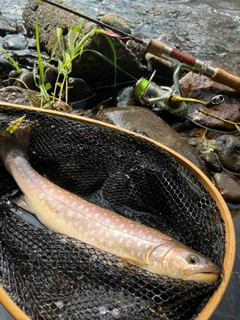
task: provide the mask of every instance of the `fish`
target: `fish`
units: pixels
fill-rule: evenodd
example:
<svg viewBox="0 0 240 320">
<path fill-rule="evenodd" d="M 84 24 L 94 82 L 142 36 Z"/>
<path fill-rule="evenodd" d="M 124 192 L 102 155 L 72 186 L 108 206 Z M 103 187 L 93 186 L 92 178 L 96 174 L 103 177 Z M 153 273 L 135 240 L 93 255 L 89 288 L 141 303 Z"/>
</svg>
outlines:
<svg viewBox="0 0 240 320">
<path fill-rule="evenodd" d="M 61 233 L 79 240 L 106 252 L 113 254 L 147 271 L 172 278 L 208 283 L 215 283 L 220 278 L 220 268 L 203 255 L 169 236 L 159 231 L 122 216 L 113 211 L 94 204 L 58 186 L 39 174 L 31 165 L 28 158 L 28 151 L 31 135 L 31 125 L 22 125 L 13 134 L 6 131 L 0 132 L 0 157 L 5 167 L 16 181 L 29 211 L 34 214 L 43 225 L 56 232 Z"/>
</svg>

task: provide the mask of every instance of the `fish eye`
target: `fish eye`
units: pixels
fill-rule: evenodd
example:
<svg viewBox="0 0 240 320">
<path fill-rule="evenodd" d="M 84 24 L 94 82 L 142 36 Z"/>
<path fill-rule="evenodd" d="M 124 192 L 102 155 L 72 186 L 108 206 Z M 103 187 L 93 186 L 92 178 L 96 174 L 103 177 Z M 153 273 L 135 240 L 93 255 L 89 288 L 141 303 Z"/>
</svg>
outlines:
<svg viewBox="0 0 240 320">
<path fill-rule="evenodd" d="M 195 265 L 193 264 L 197 264 L 199 261 L 199 259 L 197 255 L 189 255 L 188 257 L 188 261 L 189 263 Z"/>
</svg>

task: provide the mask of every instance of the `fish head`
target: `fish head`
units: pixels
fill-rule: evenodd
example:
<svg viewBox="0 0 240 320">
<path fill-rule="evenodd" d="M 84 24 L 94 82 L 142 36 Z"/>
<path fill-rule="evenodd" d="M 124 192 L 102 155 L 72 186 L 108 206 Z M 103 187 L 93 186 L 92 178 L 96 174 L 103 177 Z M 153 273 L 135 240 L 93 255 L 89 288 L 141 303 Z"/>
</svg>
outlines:
<svg viewBox="0 0 240 320">
<path fill-rule="evenodd" d="M 214 283 L 219 279 L 220 271 L 219 267 L 207 258 L 201 254 L 182 244 L 176 241 L 169 241 L 154 248 L 154 249 L 150 254 L 149 261 L 154 273 L 154 271 L 159 274 L 168 276 L 172 278 L 177 278 L 185 280 L 191 280 L 199 282 L 210 283 Z"/>
</svg>

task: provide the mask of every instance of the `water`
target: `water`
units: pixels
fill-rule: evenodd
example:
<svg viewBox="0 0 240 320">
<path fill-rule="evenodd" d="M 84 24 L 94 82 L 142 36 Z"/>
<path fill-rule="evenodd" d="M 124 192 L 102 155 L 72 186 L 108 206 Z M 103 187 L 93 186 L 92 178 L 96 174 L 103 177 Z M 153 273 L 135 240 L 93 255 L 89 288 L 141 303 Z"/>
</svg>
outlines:
<svg viewBox="0 0 240 320">
<path fill-rule="evenodd" d="M 174 39 L 175 43 L 182 50 L 203 59 L 211 59 L 240 74 L 240 1 L 238 0 L 171 0 L 166 1 L 160 0 L 137 1 L 127 0 L 122 0 L 119 6 L 119 0 L 68 0 L 68 2 L 79 8 L 91 17 L 95 18 L 100 14 L 108 12 L 115 12 L 125 19 L 131 28 L 133 35 L 137 35 L 147 41 L 150 37 L 156 37 L 161 34 L 165 34 L 167 38 Z M 210 320 L 240 320 L 240 307 L 238 301 L 240 301 L 240 258 L 238 253 L 237 255 L 233 275 L 227 291 L 220 305 Z M 1 10 L 2 14 L 11 18 L 20 19 L 22 11 L 28 0 L 1 0 Z M 236 228 L 237 244 L 237 248 L 240 248 L 240 212 L 236 211 L 234 218 L 234 223 Z M 13 319 L 9 316 L 5 315 L 4 316 L 0 304 L 0 313 L 1 319 L 8 320 Z"/>
<path fill-rule="evenodd" d="M 171 45 L 179 46 L 181 50 L 205 60 L 215 60 L 231 70 L 240 74 L 240 49 L 239 45 L 240 41 L 240 0 L 234 0 L 227 1 L 201 0 L 171 0 L 165 1 L 161 0 L 137 1 L 123 0 L 120 6 L 118 0 L 80 0 L 66 0 L 83 11 L 88 15 L 94 18 L 101 14 L 111 11 L 115 12 L 125 19 L 131 28 L 132 34 L 140 37 L 147 41 L 150 37 L 157 37 L 161 34 L 165 34 L 171 41 Z M 21 11 L 28 0 L 3 0 L 1 8 L 2 13 L 12 17 L 21 17 Z"/>
<path fill-rule="evenodd" d="M 1 6 L 0 10 L 2 14 L 2 15 L 6 16 L 10 18 L 21 19 L 22 10 L 27 2 L 27 0 L 1 0 Z"/>
<path fill-rule="evenodd" d="M 128 0 L 122 2 L 122 6 L 118 5 L 118 1 L 102 0 L 104 1 L 90 0 L 87 6 L 85 0 L 69 0 L 72 4 L 81 9 L 87 14 L 95 17 L 99 14 L 110 11 L 114 11 L 126 19 L 134 34 L 136 34 L 146 40 L 151 37 L 157 37 L 161 34 L 165 34 L 176 40 L 177 44 L 180 44 L 180 49 L 191 54 L 196 56 L 201 59 L 211 59 L 227 66 L 230 70 L 235 71 L 240 73 L 239 45 L 240 41 L 240 1 L 236 0 L 229 1 L 199 0 L 173 0 L 165 1 L 161 0 L 141 1 L 136 2 Z"/>
</svg>

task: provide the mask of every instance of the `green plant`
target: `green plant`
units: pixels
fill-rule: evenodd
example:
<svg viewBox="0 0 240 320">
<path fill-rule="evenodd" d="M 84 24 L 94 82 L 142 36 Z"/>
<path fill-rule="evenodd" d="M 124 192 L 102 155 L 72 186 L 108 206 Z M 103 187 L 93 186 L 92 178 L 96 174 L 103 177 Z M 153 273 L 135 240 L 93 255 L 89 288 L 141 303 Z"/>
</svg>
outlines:
<svg viewBox="0 0 240 320">
<path fill-rule="evenodd" d="M 114 67 L 114 73 L 115 77 L 114 84 L 116 84 L 116 74 L 118 69 L 124 72 L 125 71 L 117 66 L 117 56 L 113 41 L 102 29 L 95 29 L 81 37 L 82 31 L 82 21 L 80 21 L 78 25 L 72 27 L 69 31 L 65 41 L 62 28 L 57 28 L 56 32 L 57 34 L 57 40 L 50 61 L 55 61 L 57 64 L 57 79 L 51 96 L 48 92 L 51 88 L 51 84 L 44 81 L 44 64 L 41 58 L 38 24 L 36 21 L 36 45 L 37 49 L 39 74 L 36 72 L 36 68 L 34 68 L 34 76 L 36 84 L 40 91 L 39 95 L 41 96 L 41 107 L 50 107 L 54 106 L 57 107 L 61 102 L 62 97 L 67 104 L 68 102 L 68 91 L 70 87 L 68 85 L 68 78 L 72 71 L 73 60 L 80 56 L 85 52 L 91 52 L 97 55 Z M 113 60 L 112 60 L 96 50 L 84 49 L 84 46 L 88 40 L 95 32 L 105 37 L 110 47 L 113 54 Z"/>
<path fill-rule="evenodd" d="M 17 71 L 20 72 L 21 69 L 20 68 L 17 62 L 18 61 L 16 61 L 8 54 L 6 50 L 2 49 L 1 48 L 0 52 L 4 53 L 10 61 L 14 66 Z"/>
<path fill-rule="evenodd" d="M 51 88 L 51 84 L 50 83 L 46 83 L 45 85 L 44 74 L 44 64 L 41 57 L 40 43 L 39 34 L 39 30 L 38 23 L 36 20 L 36 35 L 35 33 L 36 39 L 36 43 L 38 62 L 39 74 L 37 74 L 36 70 L 36 66 L 33 71 L 33 72 L 36 85 L 39 88 L 40 92 L 39 97 L 40 95 L 41 101 L 41 105 L 39 106 L 47 108 L 51 106 L 50 95 L 49 97 L 48 90 L 52 89 Z"/>
<path fill-rule="evenodd" d="M 58 86 L 60 90 L 59 94 L 60 98 L 64 95 L 65 101 L 67 104 L 68 100 L 68 90 L 69 88 L 68 83 L 68 79 L 69 75 L 72 71 L 72 63 L 74 59 L 78 56 L 82 54 L 83 47 L 86 42 L 91 35 L 91 31 L 87 34 L 79 41 L 79 36 L 82 32 L 81 25 L 82 23 L 81 20 L 78 26 L 73 26 L 70 30 L 67 36 L 67 49 L 65 49 L 65 45 L 64 41 L 62 28 L 57 28 L 57 40 L 56 45 L 53 51 L 51 59 L 57 61 L 57 66 L 58 74 L 53 94 L 53 97 L 56 97 Z M 61 59 L 55 56 L 55 53 L 58 48 L 61 54 Z M 62 75 L 62 81 L 59 80 Z"/>
<path fill-rule="evenodd" d="M 12 134 L 18 129 L 22 122 L 25 118 L 25 116 L 21 116 L 23 117 L 18 118 L 9 125 L 9 126 L 4 130 L 10 134 Z"/>
<path fill-rule="evenodd" d="M 206 129 L 203 134 L 202 139 L 203 137 L 203 141 L 202 145 L 204 150 L 200 152 L 203 153 L 209 153 L 214 151 L 216 144 L 216 140 L 210 140 L 206 138 L 206 134 L 208 130 Z"/>
<path fill-rule="evenodd" d="M 106 61 L 114 66 L 115 78 L 115 84 L 116 80 L 117 60 L 116 53 L 114 45 L 110 37 L 101 30 L 96 28 L 85 35 L 79 40 L 79 36 L 82 32 L 81 26 L 82 22 L 80 22 L 78 26 L 73 26 L 70 30 L 67 36 L 67 50 L 65 47 L 62 28 L 57 28 L 57 42 L 53 52 L 51 60 L 57 61 L 57 65 L 58 73 L 56 84 L 54 90 L 53 97 L 56 97 L 57 89 L 59 86 L 60 90 L 59 95 L 60 97 L 64 96 L 66 104 L 68 101 L 68 77 L 72 70 L 72 64 L 73 60 L 83 53 L 88 51 L 96 54 Z M 113 53 L 113 61 L 104 55 L 97 51 L 93 50 L 84 49 L 85 42 L 95 33 L 100 33 L 106 38 Z M 55 53 L 58 48 L 61 54 L 61 59 L 54 57 Z M 59 80 L 62 75 L 62 81 Z"/>
</svg>

